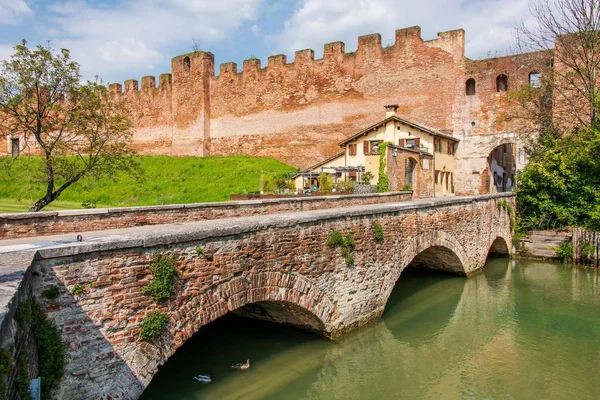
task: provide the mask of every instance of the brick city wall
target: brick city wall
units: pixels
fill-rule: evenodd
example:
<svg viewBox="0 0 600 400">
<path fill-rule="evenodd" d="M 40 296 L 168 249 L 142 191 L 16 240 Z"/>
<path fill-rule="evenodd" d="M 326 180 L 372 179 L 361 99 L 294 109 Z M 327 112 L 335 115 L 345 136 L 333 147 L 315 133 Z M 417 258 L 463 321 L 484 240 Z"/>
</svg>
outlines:
<svg viewBox="0 0 600 400">
<path fill-rule="evenodd" d="M 240 72 L 236 63 L 222 63 L 216 76 L 213 54 L 206 52 L 196 52 L 172 58 L 171 73 L 160 75 L 158 79 L 148 76 L 141 78 L 141 85 L 134 79 L 109 87 L 116 100 L 125 100 L 131 109 L 134 121 L 134 147 L 143 154 L 206 156 L 241 154 L 272 157 L 300 168 L 305 168 L 331 156 L 339 151 L 339 141 L 383 119 L 383 104 L 399 104 L 398 116 L 452 134 L 460 139 L 456 154 L 459 170 L 455 180 L 457 194 L 479 193 L 482 171 L 487 168 L 487 157 L 494 147 L 508 141 L 521 144 L 515 133 L 529 128 L 504 118 L 505 112 L 513 107 L 506 92 L 497 92 L 496 79 L 499 75 L 507 75 L 509 91 L 528 83 L 529 73 L 538 69 L 540 62 L 549 59 L 547 52 L 472 61 L 464 57 L 465 31 L 458 30 L 439 33 L 435 40 L 423 41 L 419 27 L 396 30 L 394 44 L 383 47 L 379 33 L 359 37 L 357 51 L 347 53 L 343 42 L 325 43 L 322 58 L 316 60 L 312 49 L 297 51 L 293 61 L 289 63 L 285 55 L 272 55 L 264 67 L 258 59 L 245 60 Z M 466 97 L 465 82 L 470 78 L 476 79 L 476 94 Z"/>
<path fill-rule="evenodd" d="M 81 243 L 38 250 L 33 267 L 33 292 L 49 315 L 57 324 L 68 344 L 69 362 L 56 398 L 117 399 L 138 398 L 157 370 L 175 351 L 201 327 L 225 314 L 250 304 L 281 303 L 287 307 L 264 307 L 278 321 L 307 328 L 333 338 L 380 317 L 390 294 L 403 269 L 413 261 L 420 266 L 436 268 L 463 275 L 470 275 L 481 269 L 494 242 L 502 241 L 504 251 L 511 240 L 509 216 L 498 204 L 499 200 L 513 202 L 511 195 L 491 195 L 475 198 L 456 198 L 404 203 L 372 205 L 368 207 L 314 211 L 307 213 L 246 217 L 233 220 L 218 220 L 188 224 L 179 231 L 162 232 L 152 228 L 131 238 L 126 235 L 101 243 Z M 169 251 L 178 255 L 177 268 L 180 274 L 174 297 L 158 306 L 148 297 L 141 294 L 141 288 L 151 280 L 149 265 L 156 251 Z M 149 343 L 141 341 L 139 324 L 148 312 L 159 310 L 169 315 L 169 325 L 159 339 Z M 354 265 L 347 266 L 338 248 L 329 248 L 327 238 L 334 229 L 355 236 Z M 42 291 L 54 286 L 61 288 L 61 295 L 52 301 L 42 298 Z M 379 243 L 374 238 L 373 221 L 382 225 L 385 240 Z M 85 289 L 85 294 L 74 296 L 70 292 L 77 283 Z M 243 313 L 251 316 L 253 308 L 244 308 Z"/>
<path fill-rule="evenodd" d="M 289 212 L 297 212 L 342 207 L 398 202 L 412 200 L 412 191 L 399 191 L 401 192 L 309 197 L 212 203 L 202 203 L 179 205 L 137 207 L 79 210 L 33 213 L 0 214 L 0 239 L 19 238 L 67 233 L 77 234 L 81 232 L 124 228 L 138 226 L 190 222 L 214 219 Z"/>
</svg>

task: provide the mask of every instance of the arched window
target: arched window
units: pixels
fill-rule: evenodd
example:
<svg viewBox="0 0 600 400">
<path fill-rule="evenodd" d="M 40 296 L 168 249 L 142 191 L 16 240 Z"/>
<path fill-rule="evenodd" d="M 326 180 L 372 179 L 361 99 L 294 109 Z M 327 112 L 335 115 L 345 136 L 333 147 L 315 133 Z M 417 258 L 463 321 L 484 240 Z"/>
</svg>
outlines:
<svg viewBox="0 0 600 400">
<path fill-rule="evenodd" d="M 529 83 L 532 88 L 540 88 L 541 86 L 541 73 L 533 71 L 529 75 Z"/>
<path fill-rule="evenodd" d="M 466 94 L 467 96 L 471 96 L 476 94 L 476 83 L 474 79 L 472 78 L 471 78 L 466 81 Z"/>
<path fill-rule="evenodd" d="M 497 76 L 496 81 L 497 92 L 504 92 L 508 90 L 508 79 L 506 75 L 502 74 Z"/>
<path fill-rule="evenodd" d="M 183 64 L 185 72 L 190 70 L 190 58 L 186 56 L 183 60 Z"/>
</svg>

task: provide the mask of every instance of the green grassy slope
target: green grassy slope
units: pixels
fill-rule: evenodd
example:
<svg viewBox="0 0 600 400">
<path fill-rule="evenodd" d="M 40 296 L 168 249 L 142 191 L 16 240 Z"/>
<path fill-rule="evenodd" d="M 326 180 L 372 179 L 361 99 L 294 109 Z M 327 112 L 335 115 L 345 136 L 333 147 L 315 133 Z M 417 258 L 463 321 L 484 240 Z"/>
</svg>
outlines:
<svg viewBox="0 0 600 400">
<path fill-rule="evenodd" d="M 139 156 L 142 172 L 140 179 L 120 173 L 116 174 L 113 178 L 97 182 L 82 181 L 67 189 L 58 200 L 43 210 L 80 208 L 83 201 L 95 201 L 98 207 L 106 207 L 167 204 L 220 201 L 228 200 L 230 194 L 257 191 L 259 187 L 261 170 L 278 173 L 295 171 L 293 167 L 270 158 L 255 158 L 243 156 L 198 158 L 191 157 Z M 12 212 L 25 211 L 43 194 L 43 185 L 30 177 L 35 175 L 26 171 L 33 170 L 41 163 L 41 159 L 23 157 L 12 167 L 13 177 L 0 179 L 0 212 Z"/>
</svg>

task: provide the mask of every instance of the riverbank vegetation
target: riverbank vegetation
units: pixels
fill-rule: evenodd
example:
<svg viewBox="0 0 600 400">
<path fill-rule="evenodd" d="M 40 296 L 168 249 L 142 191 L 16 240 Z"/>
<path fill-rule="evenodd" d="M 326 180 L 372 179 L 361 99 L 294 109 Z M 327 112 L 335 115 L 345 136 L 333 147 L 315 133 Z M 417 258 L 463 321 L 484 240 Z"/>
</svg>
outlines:
<svg viewBox="0 0 600 400">
<path fill-rule="evenodd" d="M 566 227 L 582 227 L 592 230 L 600 230 L 600 107 L 600 4 L 595 0 L 554 0 L 550 1 L 532 0 L 529 8 L 536 24 L 522 24 L 516 31 L 516 47 L 519 53 L 535 52 L 540 56 L 536 68 L 536 80 L 510 93 L 509 98 L 519 105 L 508 119 L 514 122 L 523 121 L 528 128 L 523 131 L 531 133 L 526 150 L 529 158 L 527 165 L 517 176 L 517 209 L 518 213 L 517 236 L 531 230 L 542 230 Z M 537 132 L 532 132 L 532 126 L 538 126 Z"/>
<path fill-rule="evenodd" d="M 519 216 L 519 228 L 523 230 L 540 230 L 574 226 L 586 227 L 591 230 L 600 230 L 600 156 L 600 125 L 596 124 L 588 129 L 571 134 L 558 137 L 550 134 L 545 135 L 540 146 L 531 153 L 529 162 L 518 176 L 517 197 Z"/>
<path fill-rule="evenodd" d="M 260 158 L 241 156 L 198 158 L 194 157 L 142 156 L 137 156 L 140 174 L 133 174 L 117 172 L 101 180 L 89 180 L 85 178 L 74 184 L 60 196 L 60 200 L 53 203 L 47 209 L 135 206 L 220 201 L 228 200 L 230 194 L 259 191 L 261 171 L 280 174 L 295 171 L 293 167 L 270 158 Z M 11 168 L 11 174 L 0 178 L 0 212 L 12 212 L 27 211 L 32 203 L 45 191 L 43 180 L 37 179 L 35 172 L 42 162 L 41 157 L 20 157 L 14 160 L 17 168 Z"/>
</svg>

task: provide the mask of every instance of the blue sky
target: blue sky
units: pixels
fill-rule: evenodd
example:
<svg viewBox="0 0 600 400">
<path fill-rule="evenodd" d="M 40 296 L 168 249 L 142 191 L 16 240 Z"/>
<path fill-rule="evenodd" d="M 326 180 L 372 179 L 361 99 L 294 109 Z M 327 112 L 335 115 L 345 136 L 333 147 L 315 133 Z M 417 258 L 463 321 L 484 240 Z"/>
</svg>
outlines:
<svg viewBox="0 0 600 400">
<path fill-rule="evenodd" d="M 107 82 L 121 82 L 127 79 L 170 72 L 170 59 L 178 55 L 192 51 L 194 43 L 215 55 L 216 71 L 221 62 L 235 61 L 241 71 L 242 60 L 253 57 L 260 58 L 264 66 L 269 55 L 283 53 L 292 61 L 295 49 L 313 48 L 317 58 L 321 56 L 324 43 L 340 40 L 346 42 L 346 52 L 356 49 L 358 36 L 377 32 L 382 34 L 384 45 L 393 42 L 395 29 L 416 25 L 421 26 L 424 39 L 436 38 L 436 32 L 461 28 L 467 31 L 467 56 L 475 58 L 505 54 L 510 45 L 512 29 L 516 23 L 529 18 L 527 0 L 344 0 L 153 0 L 95 1 L 83 0 L 61 1 L 26 0 L 0 0 L 0 59 L 5 59 L 11 54 L 13 46 L 23 38 L 31 44 L 46 44 L 49 39 L 52 47 L 70 49 L 75 60 L 80 62 L 82 73 L 86 79 L 98 75 Z"/>
</svg>

